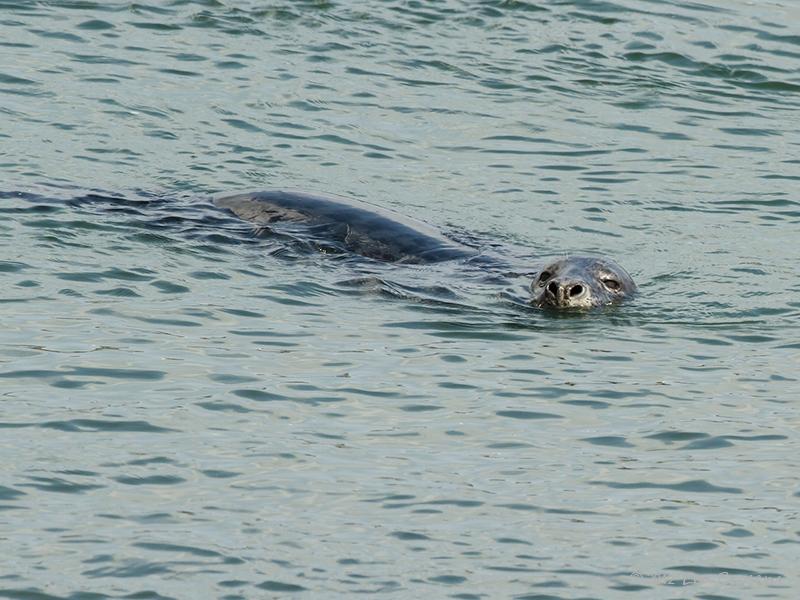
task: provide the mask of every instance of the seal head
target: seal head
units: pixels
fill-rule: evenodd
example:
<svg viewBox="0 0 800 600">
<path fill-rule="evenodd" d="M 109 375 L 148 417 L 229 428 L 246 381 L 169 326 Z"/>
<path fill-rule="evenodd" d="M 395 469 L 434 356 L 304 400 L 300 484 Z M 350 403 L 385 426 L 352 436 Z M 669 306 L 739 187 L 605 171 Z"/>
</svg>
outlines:
<svg viewBox="0 0 800 600">
<path fill-rule="evenodd" d="M 588 256 L 571 256 L 545 264 L 538 272 L 531 284 L 532 305 L 542 308 L 575 308 L 584 309 L 617 303 L 632 295 L 637 289 L 630 275 L 612 259 Z"/>
</svg>

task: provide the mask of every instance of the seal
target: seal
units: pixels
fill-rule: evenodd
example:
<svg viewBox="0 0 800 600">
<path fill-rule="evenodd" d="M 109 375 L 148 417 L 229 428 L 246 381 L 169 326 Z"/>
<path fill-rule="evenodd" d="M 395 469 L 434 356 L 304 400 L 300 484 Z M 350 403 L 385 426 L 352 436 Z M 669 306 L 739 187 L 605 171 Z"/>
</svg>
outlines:
<svg viewBox="0 0 800 600">
<path fill-rule="evenodd" d="M 299 226 L 304 236 L 313 236 L 340 251 L 352 253 L 379 261 L 409 264 L 424 264 L 459 259 L 486 267 L 498 268 L 475 248 L 455 241 L 424 222 L 405 217 L 396 212 L 351 199 L 296 191 L 270 190 L 222 197 L 213 200 L 216 206 L 230 211 L 236 216 L 261 228 L 279 233 L 297 234 Z M 614 261 L 608 258 L 589 256 L 570 256 L 544 263 L 536 269 L 530 288 L 531 295 L 530 304 L 537 307 L 558 309 L 573 308 L 583 309 L 618 303 L 637 291 L 631 276 Z"/>
</svg>

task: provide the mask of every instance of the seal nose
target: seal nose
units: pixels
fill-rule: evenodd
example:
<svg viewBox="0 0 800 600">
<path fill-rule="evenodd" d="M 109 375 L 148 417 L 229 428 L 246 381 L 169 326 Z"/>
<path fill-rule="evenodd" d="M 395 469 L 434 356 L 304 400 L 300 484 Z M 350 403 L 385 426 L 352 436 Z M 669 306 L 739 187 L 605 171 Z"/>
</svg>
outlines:
<svg viewBox="0 0 800 600">
<path fill-rule="evenodd" d="M 549 297 L 556 305 L 567 306 L 583 297 L 586 293 L 587 287 L 583 282 L 573 281 L 553 280 L 547 286 L 546 290 Z"/>
</svg>

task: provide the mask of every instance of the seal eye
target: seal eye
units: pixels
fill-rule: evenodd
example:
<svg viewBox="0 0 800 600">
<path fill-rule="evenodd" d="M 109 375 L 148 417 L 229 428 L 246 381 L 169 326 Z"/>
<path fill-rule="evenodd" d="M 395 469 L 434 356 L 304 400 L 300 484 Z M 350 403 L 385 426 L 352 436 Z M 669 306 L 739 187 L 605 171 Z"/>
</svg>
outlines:
<svg viewBox="0 0 800 600">
<path fill-rule="evenodd" d="M 605 286 L 609 289 L 613 291 L 617 291 L 621 288 L 621 284 L 617 281 L 613 279 L 603 279 L 602 281 Z"/>
<path fill-rule="evenodd" d="M 545 270 L 540 275 L 538 281 L 539 285 L 544 285 L 544 284 L 552 275 L 550 272 Z"/>
</svg>

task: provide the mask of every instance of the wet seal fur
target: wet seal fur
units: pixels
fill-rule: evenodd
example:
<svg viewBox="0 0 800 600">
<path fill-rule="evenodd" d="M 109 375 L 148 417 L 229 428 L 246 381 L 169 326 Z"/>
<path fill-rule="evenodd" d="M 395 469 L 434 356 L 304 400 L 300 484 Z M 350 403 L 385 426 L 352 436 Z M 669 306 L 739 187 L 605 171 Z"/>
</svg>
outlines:
<svg viewBox="0 0 800 600">
<path fill-rule="evenodd" d="M 351 199 L 293 191 L 271 190 L 216 198 L 214 202 L 217 207 L 229 210 L 238 217 L 263 229 L 284 228 L 297 224 L 309 230 L 315 230 L 345 251 L 377 260 L 396 263 L 421 264 L 476 257 L 479 253 L 476 249 L 448 238 L 436 229 L 420 221 L 407 218 L 395 212 Z M 629 274 L 612 259 L 590 256 L 570 256 L 547 263 L 536 270 L 530 288 L 532 296 L 530 304 L 542 308 L 589 308 L 617 303 L 633 294 L 637 288 Z"/>
</svg>

